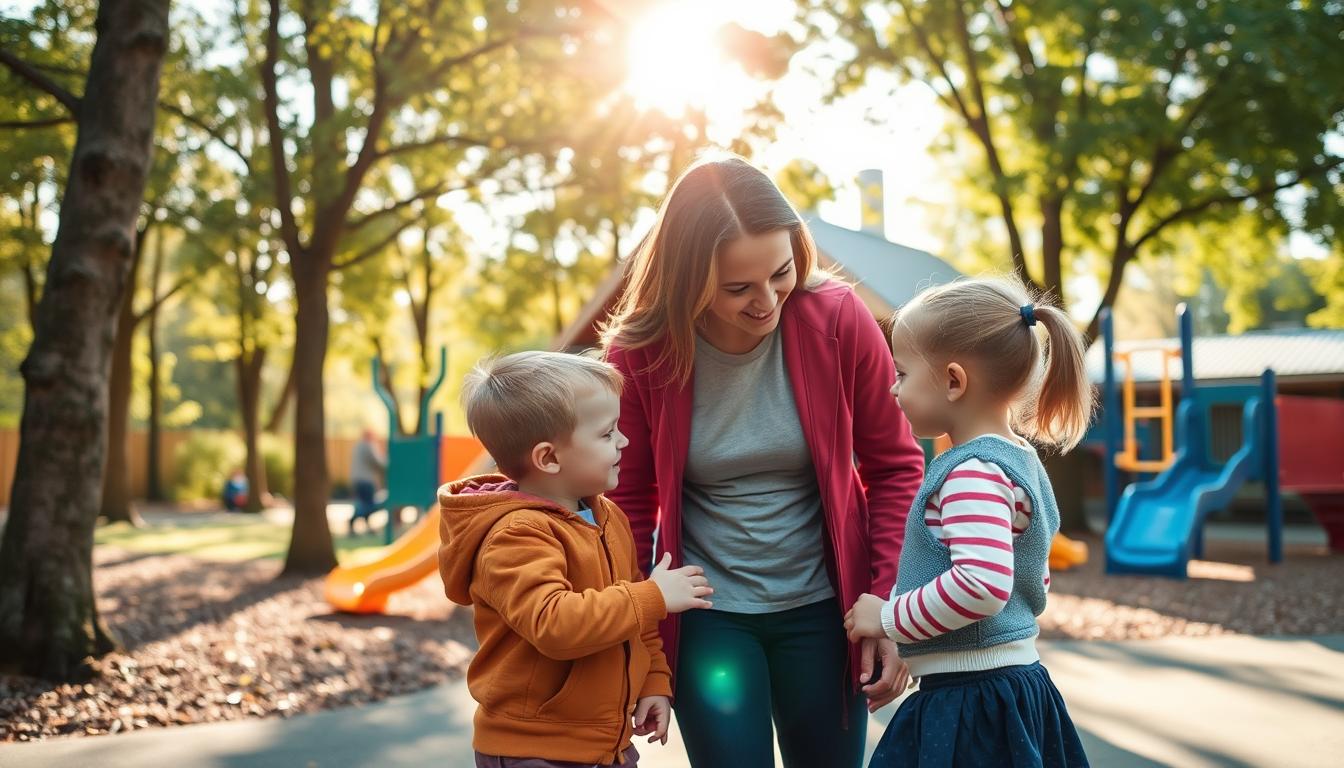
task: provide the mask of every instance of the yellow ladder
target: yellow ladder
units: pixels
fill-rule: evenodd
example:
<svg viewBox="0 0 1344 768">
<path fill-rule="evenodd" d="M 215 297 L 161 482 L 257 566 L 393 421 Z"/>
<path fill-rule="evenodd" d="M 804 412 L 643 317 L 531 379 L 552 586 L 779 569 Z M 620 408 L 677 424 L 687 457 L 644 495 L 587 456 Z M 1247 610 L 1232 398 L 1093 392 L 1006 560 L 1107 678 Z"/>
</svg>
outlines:
<svg viewBox="0 0 1344 768">
<path fill-rule="evenodd" d="M 1173 460 L 1173 431 L 1174 427 L 1172 385 L 1168 364 L 1169 359 L 1181 359 L 1180 348 L 1158 347 L 1137 347 L 1124 351 L 1114 352 L 1114 358 L 1124 364 L 1123 405 L 1124 431 L 1124 447 L 1114 458 L 1116 468 L 1132 472 L 1161 472 L 1168 468 Z M 1161 353 L 1160 378 L 1160 404 L 1156 406 L 1138 406 L 1136 402 L 1133 357 L 1134 353 L 1155 352 Z M 1138 455 L 1138 442 L 1136 436 L 1136 424 L 1139 419 L 1156 419 L 1161 421 L 1162 432 L 1161 459 L 1141 459 Z"/>
</svg>

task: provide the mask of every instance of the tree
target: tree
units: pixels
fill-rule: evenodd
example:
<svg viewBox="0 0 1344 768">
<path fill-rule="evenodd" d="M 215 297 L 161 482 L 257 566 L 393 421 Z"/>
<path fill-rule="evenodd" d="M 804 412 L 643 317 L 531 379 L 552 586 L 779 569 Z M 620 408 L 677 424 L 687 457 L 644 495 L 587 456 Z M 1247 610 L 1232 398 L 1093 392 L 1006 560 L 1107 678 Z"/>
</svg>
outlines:
<svg viewBox="0 0 1344 768">
<path fill-rule="evenodd" d="M 86 657 L 112 649 L 115 641 L 98 617 L 91 580 L 93 534 L 105 451 L 108 365 L 116 314 L 126 283 L 140 203 L 150 167 L 160 68 L 169 41 L 168 0 L 103 0 L 98 6 L 97 34 L 83 94 L 78 97 L 7 51 L 0 52 L 0 63 L 60 101 L 75 118 L 78 131 L 44 290 L 36 309 L 34 340 L 21 369 L 26 386 L 19 453 L 9 518 L 0 547 L 0 667 L 53 678 L 71 678 L 83 670 Z"/>
<path fill-rule="evenodd" d="M 187 257 L 200 272 L 212 271 L 207 278 L 196 282 L 193 292 L 201 301 L 187 329 L 200 343 L 193 351 L 201 359 L 216 360 L 232 370 L 238 424 L 241 428 L 245 453 L 244 467 L 249 489 L 246 511 L 259 513 L 269 498 L 269 484 L 260 443 L 263 375 L 270 353 L 291 336 L 272 294 L 289 292 L 276 256 L 279 247 L 275 239 L 261 232 L 270 209 L 254 207 L 246 184 L 229 183 L 217 173 L 211 182 L 222 187 L 239 190 L 238 196 L 227 196 L 209 205 L 198 219 L 194 241 Z"/>
<path fill-rule="evenodd" d="M 354 358 L 354 368 L 367 378 L 370 358 L 378 359 L 381 382 L 394 401 L 395 422 L 391 428 L 402 434 L 416 434 L 423 425 L 430 425 L 432 405 L 424 399 L 438 366 L 437 350 L 442 342 L 441 313 L 458 310 L 452 295 L 460 286 L 467 268 L 471 239 L 458 226 L 450 210 L 433 206 L 423 209 L 418 223 L 404 230 L 374 258 L 367 259 L 341 272 L 335 280 L 339 290 L 338 305 L 349 317 L 349 336 L 342 336 L 336 344 Z M 402 409 L 398 393 L 407 385 L 414 387 L 416 411 L 412 421 Z M 403 370 L 403 363 L 409 363 L 408 375 L 394 378 L 394 371 Z M 413 344 L 396 343 L 409 330 Z M 399 354 L 410 346 L 410 354 Z"/>
<path fill-rule="evenodd" d="M 22 72 L 38 77 L 61 92 L 69 91 L 76 75 L 82 75 L 93 42 L 82 31 L 92 27 L 96 4 L 85 2 L 61 3 L 49 1 L 37 5 L 28 18 L 0 18 L 0 120 L 0 211 L 0 276 L 16 275 L 22 283 L 23 321 L 31 332 L 51 244 L 50 227 L 45 223 L 55 208 L 64 184 L 64 168 L 75 143 L 74 117 L 58 95 L 45 88 L 36 88 Z"/>
<path fill-rule="evenodd" d="M 1168 1 L 979 0 L 867 2 L 852 0 L 833 8 L 830 3 L 803 3 L 821 29 L 832 25 L 855 46 L 853 55 L 841 69 L 838 94 L 859 85 L 870 68 L 883 68 L 930 87 L 977 152 L 961 152 L 962 187 L 986 206 L 977 209 L 998 219 L 1011 266 L 1028 283 L 1066 299 L 1069 280 L 1097 276 L 1102 307 L 1114 304 L 1127 268 L 1144 254 L 1169 255 L 1172 239 L 1182 228 L 1223 226 L 1243 216 L 1255 220 L 1261 232 L 1278 236 L 1299 227 L 1325 238 L 1339 224 L 1344 197 L 1343 159 L 1325 137 L 1339 131 L 1344 113 L 1344 9 L 1335 3 L 1286 4 L 1273 0 L 1196 3 Z"/>
<path fill-rule="evenodd" d="M 45 213 L 55 209 L 64 180 L 55 173 L 56 159 L 68 157 L 73 136 L 73 118 L 53 93 L 38 89 L 6 68 L 13 97 L 8 103 L 16 119 L 0 123 L 8 142 L 0 140 L 0 156 L 11 158 L 13 168 L 0 193 L 10 199 L 19 218 L 0 262 L 0 269 L 19 272 L 25 288 L 27 318 L 32 319 L 41 288 L 40 272 L 49 249 L 42 221 Z M 129 274 L 129 289 L 123 292 L 109 374 L 108 441 L 100 515 L 111 521 L 141 523 L 131 503 L 128 447 L 130 408 L 133 389 L 133 349 L 136 332 L 146 318 L 156 314 L 159 306 L 181 288 L 181 281 L 161 296 L 151 292 L 146 310 L 136 311 L 145 243 L 167 222 L 165 202 L 182 194 L 174 175 L 179 159 L 171 152 L 159 154 L 150 176 L 151 197 L 158 201 L 147 205 L 138 227 Z M 93 27 L 96 3 L 45 3 L 36 6 L 29 18 L 3 21 L 11 30 L 21 59 L 15 59 L 38 73 L 48 73 L 64 82 L 87 76 L 86 67 L 93 40 L 82 31 Z M 150 440 L 149 475 L 152 495 L 158 496 L 157 433 Z M 178 148 L 177 133 L 164 127 L 161 143 Z M 160 259 L 154 269 L 163 268 Z"/>
<path fill-rule="evenodd" d="M 235 55 L 247 36 L 247 17 L 242 5 L 236 5 L 233 19 L 237 37 L 228 36 L 197 17 L 186 35 L 202 53 L 176 67 L 162 106 L 198 144 L 200 150 L 185 162 L 185 173 L 198 193 L 190 200 L 184 200 L 179 213 L 187 240 L 182 249 L 183 272 L 193 275 L 193 293 L 199 301 L 187 329 L 199 343 L 191 349 L 193 357 L 227 365 L 233 374 L 233 399 L 245 449 L 244 469 L 249 487 L 246 511 L 259 512 L 269 499 L 268 484 L 260 442 L 263 373 L 271 353 L 287 337 L 269 295 L 282 284 L 284 251 L 272 220 L 275 216 L 261 138 L 266 130 L 264 111 L 256 98 L 259 88 L 255 70 L 233 64 L 208 64 L 214 52 Z M 261 58 L 250 53 L 254 65 Z"/>
<path fill-rule="evenodd" d="M 164 106 L 162 96 L 156 133 L 160 149 L 152 168 L 129 274 L 128 289 L 124 292 L 118 319 L 109 380 L 109 445 L 104 479 L 101 515 L 110 522 L 124 521 L 137 526 L 143 523 L 131 502 L 129 447 L 131 404 L 134 387 L 135 338 L 143 323 L 151 320 L 148 385 L 150 404 L 147 461 L 148 493 L 151 498 L 163 496 L 159 474 L 162 382 L 154 325 L 161 306 L 202 275 L 190 269 L 181 270 L 166 289 L 161 287 L 161 277 L 166 266 L 164 241 L 170 228 L 191 234 L 182 227 L 198 197 L 183 171 L 186 156 L 200 148 L 192 142 L 187 116 Z M 165 94 L 201 84 L 190 79 L 192 49 L 199 47 L 201 21 L 188 13 L 175 24 L 178 44 L 165 60 L 160 91 Z M 141 289 L 146 244 L 152 235 L 155 243 L 153 263 L 149 269 L 150 286 L 142 302 Z"/>
<path fill-rule="evenodd" d="M 610 88 L 609 77 L 592 59 L 607 48 L 585 44 L 594 27 L 583 4 L 559 5 L 553 2 L 487 3 L 448 7 L 438 0 L 373 5 L 330 2 L 302 2 L 288 14 L 281 0 L 268 0 L 260 44 L 247 47 L 264 52 L 259 67 L 273 202 L 295 293 L 295 523 L 284 572 L 321 574 L 336 564 L 326 517 L 328 482 L 323 446 L 325 439 L 323 373 L 329 336 L 331 274 L 379 251 L 358 241 L 371 224 L 393 222 L 410 227 L 422 206 L 455 189 L 471 189 L 528 154 L 546 154 L 561 145 L 561 129 L 572 127 L 574 112 L 557 109 L 557 105 L 591 105 Z M 422 169 L 392 203 L 375 207 L 381 196 L 363 194 L 373 180 L 394 187 L 398 179 L 384 169 L 398 163 Z M 312 92 L 311 119 L 299 120 L 281 102 L 282 91 L 299 73 Z"/>
<path fill-rule="evenodd" d="M 794 159 L 787 164 L 776 174 L 775 181 L 787 198 L 799 209 L 805 211 L 815 211 L 821 202 L 834 199 L 836 190 L 830 179 L 812 162 L 802 159 Z"/>
<path fill-rule="evenodd" d="M 134 341 L 140 326 L 191 281 L 200 276 L 185 272 L 177 276 L 173 284 L 164 291 L 159 288 L 165 257 L 163 240 L 166 235 L 168 211 L 155 201 L 148 204 L 137 229 L 126 288 L 120 302 L 109 376 L 108 449 L 104 474 L 100 515 L 110 522 L 126 522 L 136 526 L 144 524 L 132 504 L 130 489 L 129 432 L 134 373 Z M 145 252 L 151 238 L 155 245 L 150 272 L 153 278 L 145 305 L 141 309 L 138 297 Z M 150 445 L 151 476 L 157 474 L 157 434 L 153 434 Z M 151 367 L 157 372 L 157 360 L 151 360 Z"/>
<path fill-rule="evenodd" d="M 151 304 L 148 314 L 146 333 L 149 359 L 147 386 L 147 441 L 146 462 L 147 468 L 146 499 L 153 502 L 165 501 L 167 496 L 161 477 L 161 460 L 163 409 L 163 385 L 162 358 L 159 345 L 158 318 L 163 302 L 155 300 Z M 149 286 L 150 296 L 159 297 L 165 258 L 162 236 L 155 241 L 156 248 Z"/>
</svg>

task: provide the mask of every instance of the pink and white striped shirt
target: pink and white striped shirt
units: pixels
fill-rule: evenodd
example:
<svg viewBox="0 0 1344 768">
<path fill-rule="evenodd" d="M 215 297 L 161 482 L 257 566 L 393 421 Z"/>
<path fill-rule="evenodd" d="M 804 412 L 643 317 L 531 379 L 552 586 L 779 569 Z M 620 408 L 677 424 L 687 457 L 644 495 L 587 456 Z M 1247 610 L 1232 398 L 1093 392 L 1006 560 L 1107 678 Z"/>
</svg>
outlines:
<svg viewBox="0 0 1344 768">
<path fill-rule="evenodd" d="M 897 643 L 913 643 L 954 631 L 1002 611 L 1012 592 L 1014 580 L 1013 540 L 1030 526 L 1032 510 L 1028 494 L 1014 484 L 997 464 L 970 458 L 949 473 L 940 489 L 929 496 L 924 515 L 925 526 L 949 547 L 952 567 L 929 583 L 904 593 L 893 592 L 882 611 L 882 624 L 889 637 Z M 1043 581 L 1048 591 L 1050 581 L 1048 567 Z"/>
</svg>

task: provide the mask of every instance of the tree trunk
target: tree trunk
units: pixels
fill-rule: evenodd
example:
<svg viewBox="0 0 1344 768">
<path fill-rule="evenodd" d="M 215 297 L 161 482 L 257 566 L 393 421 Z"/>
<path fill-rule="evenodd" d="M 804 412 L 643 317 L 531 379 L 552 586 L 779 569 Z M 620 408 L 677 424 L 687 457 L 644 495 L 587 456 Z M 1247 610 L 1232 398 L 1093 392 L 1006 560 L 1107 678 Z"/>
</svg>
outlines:
<svg viewBox="0 0 1344 768">
<path fill-rule="evenodd" d="M 263 508 L 268 493 L 265 466 L 259 443 L 259 405 L 261 386 L 261 373 L 267 351 L 261 347 L 239 357 L 235 361 L 240 412 L 246 451 L 245 472 L 248 484 L 248 493 L 245 511 L 258 514 Z"/>
<path fill-rule="evenodd" d="M 150 164 L 160 69 L 168 42 L 168 0 L 101 0 L 96 23 L 97 35 L 84 94 L 77 111 L 78 131 L 44 292 L 37 309 L 34 339 L 21 369 L 25 384 L 20 447 L 8 521 L 0 548 L 0 668 L 56 679 L 72 679 L 88 672 L 87 657 L 108 652 L 115 644 L 98 615 L 92 583 L 92 549 L 107 435 L 108 367 L 117 314 L 133 254 L 136 222 Z"/>
<path fill-rule="evenodd" d="M 329 482 L 324 446 L 325 441 L 323 369 L 328 344 L 329 320 L 327 285 L 329 259 L 320 259 L 309 253 L 291 255 L 296 295 L 296 340 L 294 349 L 295 391 L 294 525 L 283 574 L 319 575 L 327 573 L 336 566 L 333 542 L 326 514 Z"/>
<path fill-rule="evenodd" d="M 108 394 L 108 437 L 106 465 L 103 478 L 100 513 L 109 522 L 127 522 L 137 527 L 144 524 L 133 507 L 130 491 L 129 436 L 129 417 L 133 372 L 133 343 L 137 324 L 134 309 L 135 294 L 146 239 L 149 235 L 149 225 L 138 232 L 126 286 L 120 305 L 110 367 Z"/>
<path fill-rule="evenodd" d="M 266 433 L 274 433 L 280 431 L 283 422 L 288 412 L 288 407 L 294 392 L 296 379 L 294 367 L 292 361 L 285 382 L 279 397 L 263 429 Z"/>
<path fill-rule="evenodd" d="M 565 329 L 563 314 L 561 284 L 560 286 L 561 267 L 555 257 L 554 248 L 555 239 L 551 239 L 549 244 L 543 246 L 548 254 L 547 260 L 550 266 L 550 284 L 553 314 L 553 337 L 558 337 Z"/>
<path fill-rule="evenodd" d="M 1064 198 L 1060 195 L 1050 195 L 1041 198 L 1041 209 L 1043 218 L 1042 231 L 1043 290 L 1052 295 L 1060 307 L 1066 307 L 1062 273 L 1063 232 L 1062 227 Z"/>
<path fill-rule="evenodd" d="M 147 316 L 148 353 L 150 362 L 148 383 L 149 413 L 147 427 L 147 479 L 146 496 L 149 501 L 161 502 L 166 500 L 161 477 L 161 437 L 162 399 L 157 316 L 161 305 L 156 299 Z M 155 256 L 151 278 L 151 295 L 157 299 L 164 257 L 163 240 L 160 235 L 155 241 Z"/>
<path fill-rule="evenodd" d="M 1084 333 L 1085 341 L 1089 344 L 1096 339 L 1100 331 L 1100 315 L 1103 309 L 1113 307 L 1122 284 L 1124 270 L 1136 254 L 1135 248 L 1122 240 L 1116 244 L 1112 258 L 1111 271 L 1100 304 Z M 1123 231 L 1119 234 L 1123 238 Z"/>
<path fill-rule="evenodd" d="M 103 475 L 100 514 L 110 522 L 127 522 L 138 526 L 142 523 L 133 508 L 130 496 L 130 468 L 128 458 L 128 428 L 132 378 L 132 358 L 135 321 L 132 305 L 137 264 L 133 264 L 119 313 L 110 366 L 108 395 L 106 467 Z"/>
<path fill-rule="evenodd" d="M 36 307 L 39 299 L 36 272 L 36 266 L 33 262 L 33 251 L 25 245 L 22 273 L 24 279 L 25 315 L 28 321 L 30 329 L 36 326 Z M 40 212 L 40 194 L 38 186 L 35 182 L 32 186 L 33 194 L 32 205 L 27 208 L 27 216 L 21 199 L 20 206 L 20 213 L 22 224 L 25 230 L 38 231 L 38 224 Z"/>
</svg>

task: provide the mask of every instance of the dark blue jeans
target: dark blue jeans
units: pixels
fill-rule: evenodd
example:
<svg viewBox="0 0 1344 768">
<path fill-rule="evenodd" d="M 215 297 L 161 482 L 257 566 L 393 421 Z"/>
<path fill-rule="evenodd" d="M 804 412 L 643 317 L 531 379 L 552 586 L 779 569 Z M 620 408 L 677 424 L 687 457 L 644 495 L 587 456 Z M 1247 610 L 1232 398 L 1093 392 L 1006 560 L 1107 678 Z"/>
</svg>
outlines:
<svg viewBox="0 0 1344 768">
<path fill-rule="evenodd" d="M 355 498 L 354 512 L 351 521 L 352 528 L 355 521 L 361 519 L 367 521 L 372 512 L 377 510 L 379 506 L 375 499 L 377 489 L 375 483 L 368 481 L 354 481 L 353 486 Z"/>
<path fill-rule="evenodd" d="M 828 600 L 777 613 L 743 614 L 697 610 L 682 615 L 674 709 L 692 767 L 764 768 L 774 766 L 773 722 L 786 768 L 857 768 L 862 762 L 868 713 L 863 695 L 854 691 L 847 673 L 848 645 L 837 600 Z"/>
</svg>

